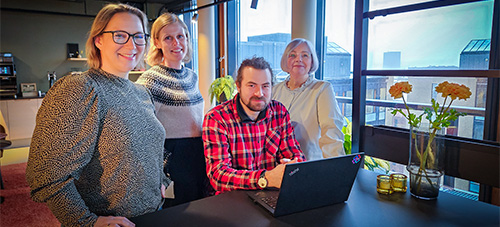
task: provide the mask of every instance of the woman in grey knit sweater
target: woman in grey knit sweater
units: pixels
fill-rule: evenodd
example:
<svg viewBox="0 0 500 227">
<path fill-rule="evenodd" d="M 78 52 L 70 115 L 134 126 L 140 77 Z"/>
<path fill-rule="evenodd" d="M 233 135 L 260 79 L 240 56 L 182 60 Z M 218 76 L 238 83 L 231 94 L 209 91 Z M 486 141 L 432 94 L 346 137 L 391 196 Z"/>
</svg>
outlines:
<svg viewBox="0 0 500 227">
<path fill-rule="evenodd" d="M 146 44 L 147 21 L 144 13 L 133 7 L 121 4 L 112 4 L 104 7 L 97 15 L 92 26 L 87 43 L 88 62 L 90 69 L 80 75 L 72 75 L 61 78 L 49 91 L 43 101 L 38 113 L 32 140 L 26 173 L 27 180 L 31 188 L 31 195 L 34 201 L 45 202 L 63 226 L 135 226 L 128 218 L 156 211 L 161 207 L 165 186 L 169 183 L 163 172 L 163 149 L 162 145 L 165 135 L 164 129 L 155 116 L 151 97 L 146 88 L 133 83 L 127 79 L 129 73 L 138 63 L 143 61 Z"/>
<path fill-rule="evenodd" d="M 198 77 L 191 69 L 184 67 L 182 63 L 190 62 L 192 49 L 189 39 L 189 33 L 185 24 L 174 14 L 166 13 L 157 18 L 152 27 L 151 33 L 152 39 L 147 61 L 153 67 L 142 74 L 136 82 L 144 85 L 152 92 L 156 111 L 156 115 L 165 128 L 166 134 L 165 146 L 166 158 L 165 172 L 174 182 L 174 199 L 166 199 L 164 208 L 202 198 L 207 195 L 209 185 L 205 167 L 204 151 L 201 136 L 201 127 L 203 119 L 203 113 L 204 103 L 198 85 Z"/>
</svg>

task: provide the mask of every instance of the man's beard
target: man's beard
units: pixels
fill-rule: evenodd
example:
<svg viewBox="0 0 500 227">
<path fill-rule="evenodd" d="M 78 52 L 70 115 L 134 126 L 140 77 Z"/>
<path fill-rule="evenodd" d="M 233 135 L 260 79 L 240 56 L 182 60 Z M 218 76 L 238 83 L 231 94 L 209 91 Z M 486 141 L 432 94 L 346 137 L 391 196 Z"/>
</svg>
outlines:
<svg viewBox="0 0 500 227">
<path fill-rule="evenodd" d="M 269 103 L 266 99 L 265 97 L 258 98 L 258 97 L 253 96 L 249 99 L 248 103 L 243 102 L 243 104 L 249 108 L 251 110 L 257 112 L 259 112 L 265 109 Z M 257 104 L 256 105 L 252 105 L 251 102 L 253 100 L 260 100 L 264 101 L 264 105 L 261 106 Z"/>
</svg>

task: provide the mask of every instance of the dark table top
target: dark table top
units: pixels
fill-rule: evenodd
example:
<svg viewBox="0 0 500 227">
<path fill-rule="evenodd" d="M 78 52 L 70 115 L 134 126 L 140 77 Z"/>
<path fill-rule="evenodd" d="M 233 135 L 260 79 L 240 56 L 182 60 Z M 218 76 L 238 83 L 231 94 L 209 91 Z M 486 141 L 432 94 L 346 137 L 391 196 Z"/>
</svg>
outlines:
<svg viewBox="0 0 500 227">
<path fill-rule="evenodd" d="M 390 195 L 381 195 L 376 192 L 376 179 L 377 173 L 360 169 L 349 198 L 347 202 L 274 218 L 265 210 L 251 200 L 244 191 L 233 191 L 180 205 L 131 219 L 138 227 L 143 226 L 406 226 L 500 226 L 500 207 L 485 203 L 472 200 L 441 192 L 437 200 L 427 201 L 414 198 L 408 193 L 397 193 Z"/>
</svg>

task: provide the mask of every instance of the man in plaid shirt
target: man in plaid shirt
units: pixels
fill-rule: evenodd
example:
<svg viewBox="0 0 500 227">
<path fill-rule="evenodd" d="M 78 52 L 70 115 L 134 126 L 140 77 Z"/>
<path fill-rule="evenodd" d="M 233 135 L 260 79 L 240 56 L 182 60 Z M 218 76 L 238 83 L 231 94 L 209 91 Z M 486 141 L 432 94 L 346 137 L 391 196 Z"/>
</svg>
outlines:
<svg viewBox="0 0 500 227">
<path fill-rule="evenodd" d="M 238 71 L 236 81 L 238 93 L 235 98 L 213 108 L 205 116 L 203 124 L 202 138 L 204 143 L 207 166 L 207 173 L 211 183 L 218 194 L 222 192 L 240 189 L 262 189 L 268 187 L 280 188 L 281 184 L 285 163 L 293 163 L 306 160 L 294 135 L 288 111 L 281 103 L 271 99 L 271 85 L 272 71 L 269 64 L 262 58 L 254 58 L 243 61 Z"/>
</svg>

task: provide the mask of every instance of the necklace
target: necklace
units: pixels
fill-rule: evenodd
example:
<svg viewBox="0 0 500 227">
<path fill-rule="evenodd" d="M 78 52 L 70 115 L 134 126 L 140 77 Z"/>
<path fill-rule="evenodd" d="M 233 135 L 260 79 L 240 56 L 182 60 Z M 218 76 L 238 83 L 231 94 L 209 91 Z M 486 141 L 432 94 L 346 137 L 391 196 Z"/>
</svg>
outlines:
<svg viewBox="0 0 500 227">
<path fill-rule="evenodd" d="M 308 79 L 298 87 L 293 90 L 291 90 L 288 85 L 288 80 L 286 84 L 286 85 L 289 90 L 291 91 L 293 96 L 292 99 L 289 104 L 287 110 L 290 111 L 290 109 L 296 101 L 301 94 L 302 94 L 305 89 L 305 87 L 302 87 L 310 80 Z M 300 91 L 296 91 L 297 89 L 301 89 Z"/>
<path fill-rule="evenodd" d="M 310 76 L 306 77 L 304 81 L 303 79 L 303 82 L 299 83 L 301 84 L 297 86 L 293 89 L 291 89 L 290 85 L 289 84 L 291 79 L 292 79 L 291 75 L 286 83 L 286 86 L 291 90 L 294 90 L 302 87 L 310 78 Z"/>
</svg>

